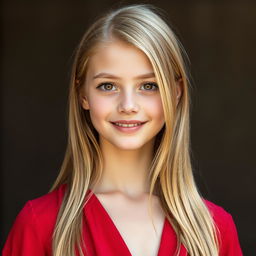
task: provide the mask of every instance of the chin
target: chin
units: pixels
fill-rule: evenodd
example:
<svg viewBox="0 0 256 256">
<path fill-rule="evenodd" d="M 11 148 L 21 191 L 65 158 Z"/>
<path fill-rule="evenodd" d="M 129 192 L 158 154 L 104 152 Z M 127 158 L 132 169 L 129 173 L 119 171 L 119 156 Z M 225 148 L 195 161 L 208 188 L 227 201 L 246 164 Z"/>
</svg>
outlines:
<svg viewBox="0 0 256 256">
<path fill-rule="evenodd" d="M 129 142 L 119 143 L 112 144 L 115 146 L 115 147 L 120 149 L 121 150 L 128 150 L 126 151 L 136 150 L 140 149 L 146 145 L 146 143 L 140 143 L 137 141 L 133 143 L 130 140 Z"/>
</svg>

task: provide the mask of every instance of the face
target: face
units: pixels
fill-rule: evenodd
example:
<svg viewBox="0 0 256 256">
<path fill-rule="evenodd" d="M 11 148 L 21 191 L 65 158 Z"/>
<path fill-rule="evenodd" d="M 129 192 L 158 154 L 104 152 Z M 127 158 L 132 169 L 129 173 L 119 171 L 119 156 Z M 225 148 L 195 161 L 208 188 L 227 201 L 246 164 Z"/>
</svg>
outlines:
<svg viewBox="0 0 256 256">
<path fill-rule="evenodd" d="M 138 149 L 144 146 L 151 145 L 155 137 L 165 123 L 163 109 L 159 90 L 150 61 L 143 52 L 133 46 L 121 41 L 113 41 L 100 47 L 90 59 L 84 85 L 83 85 L 80 97 L 81 103 L 83 108 L 89 111 L 92 123 L 99 134 L 100 139 L 100 143 L 109 143 L 118 148 L 124 150 L 133 150 Z M 138 120 L 146 123 L 137 128 L 124 128 L 123 131 L 119 129 L 112 123 L 119 120 Z"/>
</svg>

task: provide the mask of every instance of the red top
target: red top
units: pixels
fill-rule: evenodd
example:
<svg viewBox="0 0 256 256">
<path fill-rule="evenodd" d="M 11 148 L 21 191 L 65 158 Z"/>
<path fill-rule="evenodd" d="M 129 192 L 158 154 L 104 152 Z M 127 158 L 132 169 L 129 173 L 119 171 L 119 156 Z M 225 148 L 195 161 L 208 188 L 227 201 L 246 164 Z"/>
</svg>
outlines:
<svg viewBox="0 0 256 256">
<path fill-rule="evenodd" d="M 3 249 L 3 256 L 51 256 L 51 239 L 55 224 L 58 211 L 60 207 L 65 190 L 66 185 L 62 185 L 57 189 L 45 195 L 33 200 L 27 202 L 16 218 Z M 94 193 L 91 197 L 84 208 L 84 222 L 83 237 L 88 250 L 88 256 L 111 256 L 115 255 L 132 256 L 126 244 L 110 216 Z M 215 221 L 221 233 L 221 238 L 222 244 L 220 256 L 239 256 L 243 255 L 240 246 L 237 231 L 232 216 L 221 207 L 209 201 L 204 199 L 205 203 L 211 211 Z M 177 241 L 175 233 L 167 218 L 165 218 L 164 226 L 162 232 L 161 240 L 157 256 L 174 255 Z M 188 256 L 185 248 L 182 244 L 179 256 Z"/>
</svg>

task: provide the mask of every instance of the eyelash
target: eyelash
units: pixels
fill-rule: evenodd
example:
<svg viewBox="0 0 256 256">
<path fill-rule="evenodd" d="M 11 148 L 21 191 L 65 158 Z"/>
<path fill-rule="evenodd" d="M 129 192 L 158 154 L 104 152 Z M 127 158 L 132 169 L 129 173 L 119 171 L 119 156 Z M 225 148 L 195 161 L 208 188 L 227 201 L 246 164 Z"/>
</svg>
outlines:
<svg viewBox="0 0 256 256">
<path fill-rule="evenodd" d="M 147 83 L 143 83 L 142 86 L 149 84 L 150 85 L 155 86 L 156 89 L 154 90 L 144 90 L 147 91 L 154 91 L 158 89 L 158 87 L 156 83 L 152 82 L 145 82 Z M 101 90 L 100 87 L 104 85 L 109 84 L 113 86 L 114 86 L 114 84 L 110 82 L 103 82 L 105 83 L 100 83 L 96 88 Z M 113 90 L 102 90 L 105 91 L 110 92 Z"/>
</svg>

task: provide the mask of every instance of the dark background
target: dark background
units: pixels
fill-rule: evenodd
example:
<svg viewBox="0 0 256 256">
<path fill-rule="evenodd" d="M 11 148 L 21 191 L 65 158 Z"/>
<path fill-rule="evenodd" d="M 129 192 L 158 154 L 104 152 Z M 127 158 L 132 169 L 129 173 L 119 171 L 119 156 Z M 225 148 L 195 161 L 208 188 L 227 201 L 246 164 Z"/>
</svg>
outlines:
<svg viewBox="0 0 256 256">
<path fill-rule="evenodd" d="M 256 88 L 255 83 L 256 1 L 178 1 L 122 1 L 123 4 L 136 3 L 153 3 L 167 12 L 175 30 L 188 53 L 191 63 L 190 69 L 193 80 L 192 101 L 191 134 L 194 172 L 201 192 L 207 199 L 221 206 L 232 215 L 236 224 L 244 255 L 255 255 L 256 236 L 255 231 L 256 202 L 255 189 L 255 153 L 256 139 L 255 105 Z M 2 92 L 2 161 L 1 188 L 2 192 L 1 248 L 16 216 L 23 206 L 25 202 L 47 193 L 56 177 L 63 159 L 67 138 L 67 111 L 68 85 L 73 52 L 86 29 L 96 16 L 109 8 L 118 6 L 119 1 L 68 1 L 64 0 L 40 1 L 6 1 L 2 2 L 2 48 L 1 76 Z"/>
</svg>

